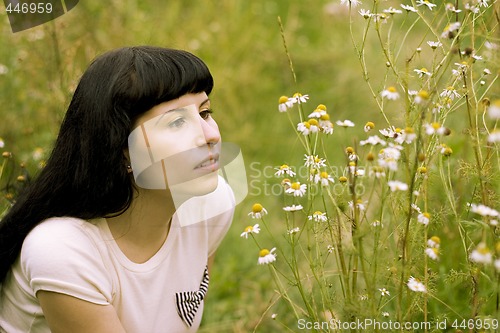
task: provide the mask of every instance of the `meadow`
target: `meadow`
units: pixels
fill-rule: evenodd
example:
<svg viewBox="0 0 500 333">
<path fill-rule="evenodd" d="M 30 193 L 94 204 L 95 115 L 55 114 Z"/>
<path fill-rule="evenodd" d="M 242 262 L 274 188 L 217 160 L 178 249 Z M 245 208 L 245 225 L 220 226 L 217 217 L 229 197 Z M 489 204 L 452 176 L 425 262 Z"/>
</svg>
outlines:
<svg viewBox="0 0 500 333">
<path fill-rule="evenodd" d="M 0 214 L 7 209 L 18 193 L 45 163 L 78 77 L 96 55 L 118 46 L 150 44 L 185 49 L 205 59 L 216 80 L 211 100 L 224 141 L 240 145 L 246 165 L 248 196 L 236 209 L 232 228 L 218 251 L 201 332 L 403 331 L 402 327 L 337 327 L 331 323 L 362 321 L 432 323 L 431 327 L 411 327 L 411 332 L 495 330 L 493 325 L 500 316 L 499 167 L 500 71 L 499 1 L 439 2 L 415 1 L 287 1 L 283 0 L 229 1 L 108 1 L 87 0 L 65 15 L 44 25 L 13 34 L 4 10 L 0 15 L 0 151 L 3 155 L 0 183 Z M 446 322 L 446 329 L 436 324 Z"/>
</svg>

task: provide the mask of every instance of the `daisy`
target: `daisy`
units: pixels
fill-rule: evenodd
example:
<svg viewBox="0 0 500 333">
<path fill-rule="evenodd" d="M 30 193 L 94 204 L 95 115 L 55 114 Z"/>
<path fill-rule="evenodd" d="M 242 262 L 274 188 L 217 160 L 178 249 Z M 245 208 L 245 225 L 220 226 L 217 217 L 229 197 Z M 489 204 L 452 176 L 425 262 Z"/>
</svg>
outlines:
<svg viewBox="0 0 500 333">
<path fill-rule="evenodd" d="M 4 148 L 5 147 L 5 143 L 3 139 L 0 137 L 0 148 Z"/>
<path fill-rule="evenodd" d="M 285 112 L 293 106 L 293 102 L 286 96 L 281 96 L 279 99 L 279 103 L 278 108 L 279 112 Z"/>
<path fill-rule="evenodd" d="M 299 123 L 297 126 L 297 131 L 301 133 L 305 136 L 307 136 L 310 132 L 310 128 L 311 126 L 309 122 L 307 121 L 306 121 Z"/>
<path fill-rule="evenodd" d="M 286 174 L 292 177 L 296 176 L 295 175 L 295 172 L 291 170 L 291 168 L 286 164 L 284 164 L 279 167 L 274 169 L 278 171 L 275 174 L 275 176 L 282 176 Z"/>
<path fill-rule="evenodd" d="M 375 126 L 376 125 L 372 122 L 370 121 L 366 123 L 364 127 L 364 131 L 367 132 L 368 132 L 374 128 Z"/>
<path fill-rule="evenodd" d="M 316 169 L 320 169 L 322 167 L 326 167 L 326 160 L 322 158 L 319 158 L 318 155 L 304 155 L 305 157 L 305 161 L 304 165 L 307 167 L 311 167 Z"/>
<path fill-rule="evenodd" d="M 423 292 L 425 293 L 427 291 L 425 285 L 424 285 L 418 280 L 412 276 L 411 275 L 407 283 L 408 288 L 413 291 L 418 292 Z"/>
<path fill-rule="evenodd" d="M 381 96 L 390 100 L 397 100 L 400 96 L 395 87 L 391 86 L 381 92 Z"/>
<path fill-rule="evenodd" d="M 313 220 L 317 222 L 326 222 L 328 219 L 326 215 L 327 214 L 320 211 L 317 211 L 312 214 L 313 215 L 308 216 L 308 217 L 309 220 Z"/>
<path fill-rule="evenodd" d="M 319 123 L 317 119 L 313 118 L 310 119 L 306 122 L 309 123 L 309 127 L 308 127 L 310 132 L 313 133 L 317 133 L 319 130 Z"/>
<path fill-rule="evenodd" d="M 320 176 L 320 181 L 322 186 L 327 186 L 331 183 L 334 183 L 334 179 L 326 172 L 324 171 L 322 172 L 321 172 L 319 176 Z"/>
<path fill-rule="evenodd" d="M 437 236 L 432 236 L 429 240 L 428 238 L 427 245 L 430 247 L 439 248 L 440 246 L 440 238 Z"/>
<path fill-rule="evenodd" d="M 482 204 L 477 205 L 472 203 L 471 204 L 467 204 L 471 207 L 471 211 L 480 215 L 486 217 L 486 216 L 495 217 L 499 216 L 499 212 L 494 209 L 489 207 Z"/>
<path fill-rule="evenodd" d="M 437 48 L 442 46 L 442 43 L 438 41 L 434 42 L 435 41 L 427 41 L 427 43 L 433 50 Z"/>
<path fill-rule="evenodd" d="M 500 99 L 497 99 L 493 101 L 488 108 L 488 115 L 491 119 L 496 120 L 500 120 Z"/>
<path fill-rule="evenodd" d="M 308 115 L 308 118 L 321 118 L 321 116 L 326 115 L 327 115 L 327 113 L 326 111 L 322 109 L 316 108 L 312 113 Z"/>
<path fill-rule="evenodd" d="M 303 206 L 301 205 L 294 205 L 290 206 L 287 206 L 283 208 L 283 210 L 289 212 L 293 212 L 298 211 L 303 209 Z"/>
<path fill-rule="evenodd" d="M 421 6 L 423 5 L 427 6 L 429 10 L 432 10 L 434 6 L 435 8 L 437 5 L 428 1 L 429 0 L 418 0 L 416 1 L 417 5 L 417 6 Z"/>
<path fill-rule="evenodd" d="M 484 243 L 480 243 L 471 253 L 469 256 L 470 260 L 476 263 L 483 264 L 490 264 L 492 261 L 492 254 L 489 249 Z"/>
<path fill-rule="evenodd" d="M 374 14 L 371 13 L 370 10 L 360 9 L 360 11 L 358 12 L 363 18 L 367 19 L 371 18 Z"/>
<path fill-rule="evenodd" d="M 0 75 L 4 75 L 8 73 L 9 71 L 8 67 L 2 64 L 0 64 Z"/>
<path fill-rule="evenodd" d="M 274 253 L 276 250 L 276 248 L 272 248 L 269 252 L 269 250 L 264 248 L 265 249 L 260 250 L 259 253 L 258 264 L 260 265 L 265 264 L 269 264 L 275 261 L 276 261 L 276 256 L 278 256 Z"/>
<path fill-rule="evenodd" d="M 252 207 L 252 210 L 248 215 L 255 219 L 259 219 L 263 217 L 263 216 L 267 214 L 267 210 L 260 204 L 259 203 L 255 203 Z"/>
<path fill-rule="evenodd" d="M 245 232 L 241 233 L 240 237 L 245 237 L 247 240 L 249 234 L 257 234 L 261 231 L 260 230 L 259 224 L 255 224 L 254 226 L 247 226 L 244 231 Z"/>
<path fill-rule="evenodd" d="M 334 249 L 335 248 L 331 245 L 328 245 L 327 248 L 327 252 L 329 253 L 333 253 Z"/>
<path fill-rule="evenodd" d="M 419 78 L 422 78 L 426 76 L 427 74 L 427 76 L 431 76 L 433 74 L 430 72 L 425 68 L 420 68 L 422 69 L 415 69 L 414 72 L 416 72 L 418 74 Z"/>
<path fill-rule="evenodd" d="M 427 212 L 423 212 L 423 213 L 418 214 L 417 219 L 418 222 L 423 224 L 427 226 L 430 220 L 431 215 Z"/>
<path fill-rule="evenodd" d="M 296 93 L 289 99 L 292 104 L 301 104 L 306 103 L 309 98 L 309 95 L 303 95 L 299 93 Z"/>
<path fill-rule="evenodd" d="M 434 260 L 438 260 L 439 259 L 438 254 L 439 256 L 439 248 L 429 247 L 424 250 L 426 251 L 424 251 L 427 256 Z"/>
<path fill-rule="evenodd" d="M 456 8 L 453 4 L 449 3 L 447 3 L 445 7 L 446 10 L 454 13 L 459 13 L 463 10 L 457 9 Z"/>
<path fill-rule="evenodd" d="M 363 146 L 369 144 L 374 146 L 378 144 L 385 146 L 387 143 L 379 137 L 377 136 L 369 136 L 367 140 L 364 140 L 360 141 L 360 145 Z"/>
<path fill-rule="evenodd" d="M 425 90 L 421 90 L 415 95 L 414 102 L 418 104 L 422 104 L 426 102 L 429 98 L 430 97 L 428 92 Z"/>
<path fill-rule="evenodd" d="M 360 199 L 359 198 L 356 202 L 356 208 L 360 210 L 360 211 L 364 211 L 365 209 L 365 204 L 368 202 L 364 202 Z M 352 209 L 354 208 L 353 201 L 349 201 L 348 204 L 348 206 Z"/>
<path fill-rule="evenodd" d="M 377 289 L 381 292 L 381 296 L 390 296 L 390 292 L 385 288 L 381 288 Z"/>
<path fill-rule="evenodd" d="M 293 194 L 293 196 L 298 196 L 302 197 L 306 192 L 307 188 L 307 185 L 305 184 L 300 184 L 300 182 L 295 182 L 290 185 L 290 186 L 285 192 L 289 194 Z"/>
<path fill-rule="evenodd" d="M 444 127 L 443 127 L 438 123 L 435 122 L 431 124 L 424 124 L 424 128 L 427 135 L 432 135 L 434 134 L 443 135 L 446 133 L 447 129 Z"/>
<path fill-rule="evenodd" d="M 382 178 L 386 175 L 383 167 L 379 166 L 373 166 L 370 170 L 369 174 L 370 176 L 374 176 L 377 178 Z"/>
<path fill-rule="evenodd" d="M 388 186 L 389 186 L 391 191 L 393 192 L 398 191 L 404 191 L 408 190 L 408 185 L 405 183 L 395 180 L 393 181 L 388 181 Z"/>
<path fill-rule="evenodd" d="M 453 153 L 452 149 L 445 144 L 441 144 L 439 150 L 440 148 L 440 153 L 445 156 L 449 156 Z"/>
<path fill-rule="evenodd" d="M 461 24 L 460 22 L 455 22 L 447 25 L 444 29 L 442 34 L 441 35 L 442 38 L 450 38 L 450 39 L 454 38 L 455 34 L 453 33 L 456 31 L 460 28 Z"/>
<path fill-rule="evenodd" d="M 403 144 L 404 143 L 409 144 L 415 140 L 417 136 L 414 131 L 411 127 L 406 127 L 405 129 L 401 131 L 400 135 L 395 138 L 395 142 L 399 144 Z"/>
<path fill-rule="evenodd" d="M 487 141 L 491 143 L 500 142 L 500 131 L 496 130 L 498 131 L 494 131 L 489 134 Z"/>
<path fill-rule="evenodd" d="M 393 138 L 399 134 L 399 129 L 397 129 L 393 126 L 380 130 L 379 131 L 382 135 L 388 138 Z"/>
<path fill-rule="evenodd" d="M 383 12 L 391 15 L 397 14 L 401 14 L 403 12 L 400 10 L 396 9 L 392 7 L 388 7 L 390 8 L 388 9 L 383 10 Z"/>
<path fill-rule="evenodd" d="M 341 4 L 346 6 L 349 7 L 349 6 L 356 7 L 362 3 L 361 1 L 357 0 L 341 0 Z"/>
<path fill-rule="evenodd" d="M 340 121 L 341 120 L 337 121 L 336 120 L 336 124 L 339 126 L 344 127 L 354 127 L 355 125 L 352 121 L 348 120 Z"/>
<path fill-rule="evenodd" d="M 286 232 L 290 235 L 292 235 L 296 233 L 300 232 L 300 228 L 299 227 L 295 227 L 295 228 L 289 230 Z"/>
<path fill-rule="evenodd" d="M 401 4 L 400 6 L 405 10 L 408 12 L 412 12 L 416 13 L 417 11 L 414 7 L 407 5 Z"/>
</svg>

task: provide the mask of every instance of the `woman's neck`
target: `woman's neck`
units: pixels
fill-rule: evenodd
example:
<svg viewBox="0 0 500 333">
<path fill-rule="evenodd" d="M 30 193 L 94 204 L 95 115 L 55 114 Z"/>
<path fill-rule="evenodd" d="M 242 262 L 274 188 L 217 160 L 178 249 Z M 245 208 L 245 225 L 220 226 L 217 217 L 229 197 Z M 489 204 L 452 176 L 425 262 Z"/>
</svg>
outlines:
<svg viewBox="0 0 500 333">
<path fill-rule="evenodd" d="M 116 242 L 124 254 L 132 261 L 138 263 L 143 263 L 152 257 L 161 247 L 167 238 L 175 208 L 173 201 L 168 191 L 138 189 L 138 194 L 133 200 L 130 207 L 122 214 L 116 217 L 111 218 L 107 218 L 109 228 Z"/>
</svg>

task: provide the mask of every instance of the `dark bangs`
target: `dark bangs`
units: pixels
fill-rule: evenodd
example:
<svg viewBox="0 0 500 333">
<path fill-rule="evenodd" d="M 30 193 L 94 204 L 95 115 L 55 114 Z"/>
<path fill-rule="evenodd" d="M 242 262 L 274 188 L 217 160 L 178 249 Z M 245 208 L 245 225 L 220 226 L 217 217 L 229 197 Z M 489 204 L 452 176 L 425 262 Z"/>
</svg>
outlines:
<svg viewBox="0 0 500 333">
<path fill-rule="evenodd" d="M 129 61 L 128 68 L 124 68 L 123 75 L 111 87 L 111 91 L 114 107 L 127 113 L 131 120 L 135 118 L 160 103 L 175 99 L 189 93 L 200 93 L 204 92 L 209 95 L 213 87 L 213 78 L 207 66 L 197 57 L 185 51 L 146 46 L 128 48 Z"/>
</svg>

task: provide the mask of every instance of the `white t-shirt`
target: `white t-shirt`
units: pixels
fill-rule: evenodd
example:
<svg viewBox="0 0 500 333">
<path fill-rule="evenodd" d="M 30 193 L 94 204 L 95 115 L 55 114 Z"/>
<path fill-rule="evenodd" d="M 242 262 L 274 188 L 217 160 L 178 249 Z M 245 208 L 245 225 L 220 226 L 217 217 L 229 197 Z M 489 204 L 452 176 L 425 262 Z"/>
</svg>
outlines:
<svg viewBox="0 0 500 333">
<path fill-rule="evenodd" d="M 225 213 L 201 222 L 182 226 L 176 213 L 166 240 L 158 252 L 145 263 L 138 264 L 131 261 L 126 257 L 115 242 L 105 219 L 86 221 L 70 217 L 54 218 L 46 220 L 33 229 L 24 241 L 20 256 L 7 276 L 0 294 L 0 330 L 9 333 L 41 333 L 50 332 L 36 295 L 39 290 L 51 291 L 70 295 L 96 304 L 113 305 L 124 328 L 129 333 L 167 333 L 197 332 L 202 316 L 204 296 L 208 287 L 207 258 L 215 251 L 230 226 L 234 205 L 218 201 L 211 205 L 225 205 Z M 230 192 L 229 187 L 225 184 L 215 190 Z"/>
</svg>

